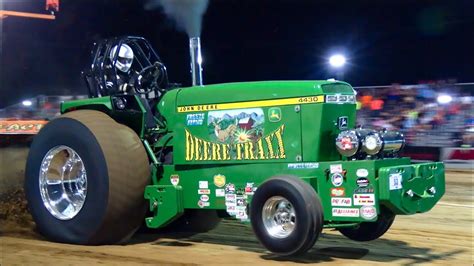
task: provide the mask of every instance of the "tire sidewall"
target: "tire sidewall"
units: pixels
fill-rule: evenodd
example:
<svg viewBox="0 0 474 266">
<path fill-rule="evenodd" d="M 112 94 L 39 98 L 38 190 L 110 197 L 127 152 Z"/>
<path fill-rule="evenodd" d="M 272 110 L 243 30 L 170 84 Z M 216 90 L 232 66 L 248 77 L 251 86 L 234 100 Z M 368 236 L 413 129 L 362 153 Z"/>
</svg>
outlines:
<svg viewBox="0 0 474 266">
<path fill-rule="evenodd" d="M 49 239 L 54 241 L 83 244 L 90 244 L 89 240 L 93 238 L 103 221 L 107 206 L 109 181 L 106 160 L 99 144 L 93 133 L 84 125 L 80 122 L 71 118 L 63 117 L 54 120 L 47 124 L 35 138 L 31 146 L 26 166 L 25 187 L 25 193 L 28 201 L 29 209 L 36 223 L 38 230 Z M 40 191 L 39 180 L 40 167 L 44 157 L 49 150 L 59 145 L 64 145 L 69 147 L 76 151 L 83 161 L 87 175 L 87 192 L 85 202 L 78 214 L 70 220 L 60 220 L 53 216 L 46 208 L 43 203 Z"/>
<path fill-rule="evenodd" d="M 312 218 L 305 198 L 298 189 L 281 179 L 271 179 L 259 187 L 252 200 L 252 203 L 250 209 L 252 227 L 257 237 L 264 246 L 271 251 L 284 255 L 291 254 L 300 249 L 305 242 L 303 238 L 308 237 L 313 226 Z M 295 209 L 296 218 L 296 222 L 294 230 L 288 237 L 282 238 L 271 237 L 265 228 L 262 217 L 262 210 L 266 201 L 273 196 L 281 196 L 287 199 L 292 204 Z"/>
</svg>

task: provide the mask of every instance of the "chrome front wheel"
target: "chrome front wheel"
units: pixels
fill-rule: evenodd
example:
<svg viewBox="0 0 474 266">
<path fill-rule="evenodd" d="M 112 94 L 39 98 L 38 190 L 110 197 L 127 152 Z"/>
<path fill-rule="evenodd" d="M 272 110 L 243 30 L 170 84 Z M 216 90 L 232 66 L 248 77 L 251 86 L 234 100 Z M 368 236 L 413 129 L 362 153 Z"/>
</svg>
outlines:
<svg viewBox="0 0 474 266">
<path fill-rule="evenodd" d="M 295 210 L 293 206 L 286 198 L 279 196 L 273 196 L 266 201 L 263 207 L 262 214 L 263 223 L 269 235 L 276 238 L 286 238 L 294 231 L 296 223 L 296 217 Z"/>
<path fill-rule="evenodd" d="M 44 205 L 49 212 L 56 218 L 62 220 L 69 220 L 73 218 L 79 213 L 85 202 L 87 193 L 87 174 L 83 161 L 76 151 L 64 145 L 54 147 L 47 152 L 42 161 L 39 176 L 39 185 L 41 197 Z"/>
</svg>

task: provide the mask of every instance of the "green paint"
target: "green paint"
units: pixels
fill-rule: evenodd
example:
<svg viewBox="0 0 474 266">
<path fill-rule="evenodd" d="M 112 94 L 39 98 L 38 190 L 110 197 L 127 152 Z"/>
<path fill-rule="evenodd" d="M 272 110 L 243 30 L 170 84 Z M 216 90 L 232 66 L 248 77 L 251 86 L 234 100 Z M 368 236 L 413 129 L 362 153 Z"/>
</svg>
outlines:
<svg viewBox="0 0 474 266">
<path fill-rule="evenodd" d="M 95 109 L 105 112 L 118 122 L 129 126 L 141 137 L 152 163 L 152 183 L 144 192 L 153 215 L 146 220 L 148 226 L 155 228 L 164 226 L 182 213 L 184 209 L 202 209 L 226 210 L 225 199 L 222 193 L 225 188 L 214 184 L 214 176 L 218 174 L 225 176 L 226 184 L 234 184 L 238 193 L 245 193 L 248 182 L 257 187 L 270 177 L 277 175 L 292 175 L 306 180 L 315 190 L 321 199 L 326 227 L 352 227 L 361 222 L 375 221 L 376 217 L 366 220 L 359 215 L 355 217 L 340 216 L 340 212 L 333 212 L 335 208 L 352 208 L 354 212 L 360 212 L 363 202 L 369 202 L 380 214 L 380 207 L 385 206 L 397 214 L 411 214 L 429 211 L 444 194 L 444 168 L 442 163 L 412 164 L 409 158 L 349 161 L 337 152 L 334 141 L 340 130 L 337 125 L 339 117 L 348 117 L 348 129 L 355 127 L 356 107 L 354 103 L 328 103 L 324 101 L 326 96 L 343 95 L 354 96 L 354 91 L 347 83 L 326 81 L 267 81 L 220 84 L 174 89 L 167 92 L 155 107 L 162 118 L 159 129 L 147 129 L 144 122 L 146 111 L 137 96 L 130 98 L 136 108 L 132 111 L 117 110 L 112 106 L 110 97 L 105 97 L 64 103 L 61 108 L 62 113 L 76 109 Z M 345 174 L 340 187 L 335 187 L 331 180 L 330 165 L 340 165 Z M 204 114 L 203 125 L 187 125 L 188 114 Z M 163 149 L 173 152 L 173 164 L 159 164 Z M 400 189 L 390 189 L 390 176 L 399 172 L 402 180 Z M 331 198 L 350 198 L 350 206 L 332 206 Z M 366 174 L 367 187 L 359 187 L 357 173 L 361 168 Z M 171 176 L 179 178 L 179 184 L 174 187 L 171 183 Z M 408 190 L 413 192 L 413 196 L 407 195 Z M 251 203 L 251 194 L 247 200 Z"/>
<path fill-rule="evenodd" d="M 165 185 L 161 186 L 156 185 L 152 186 L 147 186 L 145 190 L 145 199 L 149 200 L 149 211 L 155 214 L 151 217 L 146 218 L 146 223 L 148 227 L 153 228 L 158 228 L 167 225 L 182 214 L 184 210 L 183 209 L 182 202 L 183 195 L 182 190 L 180 186 Z"/>
</svg>

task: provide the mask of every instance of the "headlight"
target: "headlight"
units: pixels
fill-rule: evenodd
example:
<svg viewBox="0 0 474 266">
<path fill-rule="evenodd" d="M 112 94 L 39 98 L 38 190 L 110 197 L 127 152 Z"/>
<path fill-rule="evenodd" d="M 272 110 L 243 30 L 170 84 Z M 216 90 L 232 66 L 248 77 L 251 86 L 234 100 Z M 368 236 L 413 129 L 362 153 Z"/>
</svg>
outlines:
<svg viewBox="0 0 474 266">
<path fill-rule="evenodd" d="M 375 155 L 379 153 L 383 146 L 383 142 L 379 134 L 375 132 L 374 132 L 365 136 L 365 137 L 362 141 L 362 151 L 369 155 Z"/>
<path fill-rule="evenodd" d="M 348 131 L 344 131 L 338 134 L 337 138 L 336 139 L 336 145 L 337 149 L 341 155 L 348 157 L 355 155 L 359 149 L 359 140 L 355 131 L 354 130 L 350 130 Z"/>
</svg>

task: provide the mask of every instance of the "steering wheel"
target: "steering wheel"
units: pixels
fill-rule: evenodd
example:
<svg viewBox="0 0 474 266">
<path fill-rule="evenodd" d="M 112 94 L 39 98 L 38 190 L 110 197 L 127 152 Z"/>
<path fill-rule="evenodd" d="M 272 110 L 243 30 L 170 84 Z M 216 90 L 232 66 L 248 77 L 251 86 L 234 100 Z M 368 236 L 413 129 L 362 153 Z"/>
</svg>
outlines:
<svg viewBox="0 0 474 266">
<path fill-rule="evenodd" d="M 163 93 L 164 89 L 160 86 L 165 79 L 163 70 L 164 66 L 161 62 L 155 62 L 154 64 L 146 67 L 142 69 L 139 73 L 135 75 L 133 83 L 136 93 L 141 94 L 146 94 L 156 90 Z"/>
</svg>

